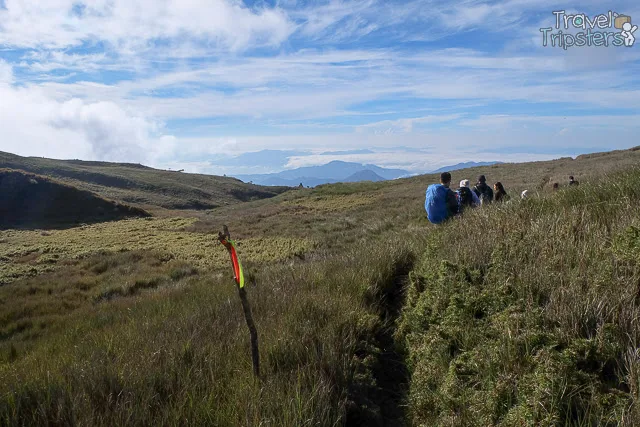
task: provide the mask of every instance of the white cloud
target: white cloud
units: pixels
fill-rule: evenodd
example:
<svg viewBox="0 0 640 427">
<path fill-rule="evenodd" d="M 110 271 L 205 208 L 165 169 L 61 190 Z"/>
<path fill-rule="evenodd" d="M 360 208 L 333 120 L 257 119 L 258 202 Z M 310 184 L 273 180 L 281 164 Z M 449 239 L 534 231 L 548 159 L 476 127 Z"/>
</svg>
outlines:
<svg viewBox="0 0 640 427">
<path fill-rule="evenodd" d="M 61 101 L 57 100 L 37 86 L 16 87 L 11 84 L 11 67 L 0 61 L 0 126 L 3 136 L 0 140 L 0 150 L 23 155 L 45 156 L 57 158 L 79 158 L 95 160 L 142 162 L 155 162 L 171 153 L 173 146 L 172 140 L 162 136 L 158 124 L 138 113 L 111 102 L 86 102 L 78 98 Z"/>
<path fill-rule="evenodd" d="M 308 6 L 303 2 L 299 2 L 304 6 L 296 8 L 297 2 L 279 2 L 284 6 L 288 6 L 287 10 L 291 18 L 301 23 L 301 33 L 306 36 L 313 37 L 323 43 L 331 45 L 341 41 L 358 39 L 375 32 L 394 28 L 386 35 L 399 40 L 426 41 L 434 41 L 453 35 L 478 30 L 493 33 L 501 33 L 516 40 L 523 38 L 535 31 L 538 35 L 538 29 L 530 26 L 530 21 L 543 11 L 548 15 L 546 21 L 553 19 L 552 11 L 558 9 L 558 2 L 554 0 L 507 0 L 503 1 L 469 0 L 454 2 L 443 0 L 415 0 L 411 1 L 375 0 L 360 1 L 348 0 L 329 0 L 314 2 Z M 582 0 L 579 9 L 583 12 L 605 13 L 601 0 Z M 630 13 L 636 5 L 629 0 L 619 0 L 615 7 Z"/>
<path fill-rule="evenodd" d="M 594 115 L 566 116 L 562 115 L 554 116 L 542 116 L 510 115 L 504 114 L 502 115 L 484 115 L 471 119 L 464 119 L 459 122 L 461 125 L 476 128 L 490 129 L 531 125 L 538 127 L 542 126 L 551 127 L 556 127 L 564 129 L 571 127 L 584 129 L 603 128 L 612 128 L 623 125 L 626 130 L 633 130 L 640 127 L 640 115 Z"/>
<path fill-rule="evenodd" d="M 616 128 L 604 127 L 598 129 L 582 127 L 579 120 L 567 125 L 562 120 L 540 124 L 535 122 L 536 117 L 520 117 L 521 122 L 525 122 L 529 129 L 525 131 L 519 124 L 511 125 L 506 119 L 503 125 L 494 124 L 487 127 L 480 119 L 476 126 L 460 129 L 439 129 L 423 133 L 415 132 L 400 135 L 379 133 L 335 133 L 329 137 L 321 135 L 249 136 L 229 139 L 221 138 L 179 138 L 180 144 L 191 149 L 185 156 L 195 158 L 194 154 L 200 153 L 199 160 L 193 164 L 181 163 L 187 171 L 209 173 L 253 173 L 249 170 L 236 167 L 226 168 L 223 163 L 206 162 L 207 157 L 217 154 L 238 154 L 243 152 L 258 151 L 266 148 L 285 150 L 293 148 L 312 151 L 316 154 L 290 157 L 286 168 L 320 165 L 335 160 L 371 163 L 385 167 L 406 169 L 413 172 L 422 172 L 464 161 L 490 161 L 519 162 L 550 159 L 587 152 L 629 148 L 634 145 L 636 131 L 620 126 Z M 358 154 L 321 154 L 327 151 L 339 151 L 347 149 L 373 148 L 374 153 Z M 560 132 L 567 126 L 571 131 Z"/>
<path fill-rule="evenodd" d="M 31 48 L 61 48 L 78 45 L 87 41 L 105 41 L 116 47 L 120 53 L 133 53 L 147 48 L 149 41 L 156 39 L 170 39 L 186 35 L 207 41 L 231 50 L 243 49 L 249 46 L 277 46 L 285 40 L 295 28 L 282 10 L 271 8 L 252 10 L 236 0 L 97 0 L 90 1 L 63 0 L 6 0 L 4 9 L 0 9 L 0 45 Z"/>
<path fill-rule="evenodd" d="M 23 68 L 28 68 L 31 72 L 40 73 L 44 73 L 56 70 L 80 70 L 86 72 L 101 71 L 116 68 L 113 64 L 110 63 L 110 59 L 105 53 L 93 54 L 70 54 L 56 50 L 48 51 L 33 51 L 24 56 L 19 66 Z"/>
<path fill-rule="evenodd" d="M 553 0 L 509 0 L 502 2 L 471 0 L 454 3 L 436 0 L 393 1 L 371 0 L 332 0 L 311 3 L 281 0 L 274 6 L 245 7 L 241 0 L 6 0 L 0 11 L 0 47 L 17 49 L 10 57 L 20 56 L 12 65 L 0 61 L 0 124 L 4 127 L 0 149 L 25 154 L 166 164 L 174 153 L 193 158 L 223 152 L 236 153 L 267 148 L 317 147 L 338 149 L 398 146 L 431 147 L 437 152 L 418 161 L 407 154 L 377 153 L 369 159 L 412 168 L 446 155 L 466 156 L 465 160 L 476 160 L 487 147 L 503 147 L 513 151 L 521 143 L 531 148 L 543 137 L 543 148 L 556 146 L 581 147 L 595 145 L 597 140 L 582 129 L 625 129 L 618 138 L 628 138 L 638 116 L 605 114 L 608 108 L 631 113 L 640 107 L 640 95 L 635 74 L 640 55 L 637 50 L 603 49 L 543 50 L 536 24 L 553 19 Z M 475 35 L 501 33 L 503 45 L 441 49 L 424 42 L 476 31 Z M 198 119 L 186 138 L 165 127 L 181 119 Z M 535 115 L 546 103 L 563 103 L 542 117 Z M 580 6 L 603 13 L 600 1 L 588 0 Z M 591 115 L 584 118 L 562 117 L 565 110 L 577 115 L 582 108 Z M 509 113 L 512 104 L 529 111 L 520 115 Z M 467 45 L 466 39 L 451 38 L 452 46 Z M 393 44 L 394 40 L 419 42 L 414 45 Z M 291 161 L 302 163 L 316 160 L 299 158 Z M 204 161 L 196 165 L 201 170 L 207 167 Z M 535 132 L 541 126 L 547 133 Z"/>
<path fill-rule="evenodd" d="M 101 102 L 86 104 L 81 100 L 76 98 L 57 105 L 57 109 L 47 122 L 55 129 L 68 130 L 79 134 L 89 145 L 95 157 L 99 159 L 115 161 L 125 159 L 136 162 L 148 160 L 148 151 L 153 148 L 150 139 L 157 131 L 156 125 L 141 117 L 132 116 L 117 105 L 111 102 Z"/>
<path fill-rule="evenodd" d="M 372 132 L 378 134 L 411 133 L 414 129 L 414 126 L 422 124 L 432 124 L 449 122 L 461 118 L 463 114 L 452 114 L 448 115 L 432 115 L 414 118 L 408 118 L 393 120 L 388 120 L 380 121 L 358 126 L 355 128 L 356 132 L 364 133 L 365 132 Z"/>
<path fill-rule="evenodd" d="M 474 152 L 446 147 L 437 154 L 429 153 L 393 151 L 370 154 L 336 156 L 338 155 L 317 155 L 292 157 L 287 165 L 288 168 L 322 165 L 334 160 L 371 164 L 387 168 L 398 168 L 407 170 L 413 173 L 422 173 L 455 163 L 471 161 L 493 161 L 516 162 L 546 160 L 561 157 L 556 154 L 527 154 L 513 153 L 509 154 L 491 153 L 478 154 Z"/>
<path fill-rule="evenodd" d="M 12 84 L 14 79 L 13 77 L 13 73 L 12 66 L 1 60 L 0 61 L 0 84 Z"/>
<path fill-rule="evenodd" d="M 302 19 L 304 23 L 302 27 L 302 34 L 309 36 L 316 36 L 325 35 L 328 29 L 336 30 L 329 35 L 330 39 L 336 41 L 348 36 L 361 35 L 365 35 L 378 28 L 366 19 L 363 16 L 375 9 L 376 0 L 356 1 L 350 1 L 332 0 L 325 4 L 314 5 L 294 14 L 292 17 Z M 341 23 L 339 27 L 335 25 Z"/>
<path fill-rule="evenodd" d="M 621 57 L 617 68 L 570 71 L 566 69 L 565 57 L 524 55 L 484 54 L 474 50 L 447 49 L 415 54 L 379 50 L 370 52 L 359 50 L 321 53 L 312 51 L 266 58 L 239 58 L 179 71 L 166 72 L 151 77 L 108 85 L 82 82 L 72 84 L 44 83 L 40 86 L 56 99 L 65 100 L 75 97 L 82 98 L 89 102 L 111 101 L 148 114 L 159 120 L 182 118 L 235 117 L 248 117 L 261 121 L 276 119 L 286 121 L 337 117 L 360 112 L 354 105 L 388 99 L 400 100 L 406 98 L 454 100 L 462 104 L 485 104 L 498 101 L 547 102 L 568 103 L 582 108 L 617 107 L 632 108 L 640 106 L 640 96 L 637 90 L 625 87 L 624 83 L 632 84 L 634 80 L 632 58 Z M 401 104 L 395 108 L 397 113 L 413 117 L 420 112 L 414 107 L 403 108 Z M 178 90 L 178 96 L 157 96 L 157 91 Z M 408 117 L 391 126 L 408 125 L 416 121 Z M 219 90 L 218 87 L 233 88 L 232 91 Z"/>
</svg>

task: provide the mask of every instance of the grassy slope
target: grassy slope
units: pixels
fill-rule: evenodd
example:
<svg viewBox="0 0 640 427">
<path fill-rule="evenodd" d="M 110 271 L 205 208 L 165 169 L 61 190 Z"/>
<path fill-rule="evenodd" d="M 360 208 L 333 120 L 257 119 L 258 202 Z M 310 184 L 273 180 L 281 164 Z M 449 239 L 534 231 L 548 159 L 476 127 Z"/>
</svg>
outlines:
<svg viewBox="0 0 640 427">
<path fill-rule="evenodd" d="M 544 425 L 606 426 L 635 425 L 640 421 L 640 357 L 638 353 L 640 306 L 638 295 L 640 279 L 640 169 L 615 174 L 597 183 L 564 190 L 552 196 L 483 209 L 435 230 L 430 234 L 425 251 L 412 275 L 408 300 L 397 336 L 406 347 L 412 375 L 410 398 L 411 419 L 415 425 L 436 426 L 495 425 L 507 426 Z"/>
<path fill-rule="evenodd" d="M 83 425 L 277 425 L 337 425 L 346 414 L 350 388 L 375 389 L 367 367 L 376 360 L 365 358 L 373 348 L 368 338 L 382 328 L 377 312 L 376 291 L 392 284 L 397 265 L 407 258 L 401 249 L 390 251 L 381 246 L 313 263 L 263 266 L 255 287 L 250 284 L 249 293 L 260 335 L 263 381 L 252 379 L 247 333 L 230 277 L 192 269 L 191 265 L 164 258 L 162 254 L 135 252 L 90 259 L 74 265 L 67 273 L 11 289 L 19 313 L 29 312 L 29 317 L 7 332 L 11 341 L 3 343 L 0 370 L 0 418 L 4 424 L 22 423 L 33 425 L 76 422 Z M 125 275 L 129 279 L 116 293 L 97 293 L 90 303 L 81 294 Z M 356 415 L 377 426 L 382 416 L 370 402 L 371 411 Z M 10 296 L 1 295 L 6 305 Z M 75 309 L 71 315 L 60 314 Z"/>
<path fill-rule="evenodd" d="M 150 216 L 146 211 L 106 200 L 92 193 L 75 188 L 45 177 L 13 170 L 0 169 L 0 229 L 18 227 L 35 227 L 45 225 L 52 227 L 66 227 L 86 223 L 117 220 L 129 217 L 146 217 Z"/>
<path fill-rule="evenodd" d="M 473 254 L 504 256 L 507 273 L 478 265 L 489 277 L 508 278 L 511 253 L 494 250 L 503 237 L 494 225 L 489 234 L 496 242 L 478 244 L 476 224 L 494 222 L 527 234 L 528 243 L 543 245 L 553 235 L 576 260 L 578 255 L 569 248 L 568 225 L 552 228 L 552 212 L 572 211 L 570 200 L 579 200 L 589 174 L 597 174 L 637 161 L 640 152 L 632 151 L 576 160 L 492 167 L 454 173 L 454 179 L 470 178 L 482 171 L 491 181 L 501 179 L 509 190 L 524 189 L 572 174 L 584 182 L 578 189 L 509 207 L 494 207 L 466 217 L 462 226 L 433 227 L 424 220 L 423 191 L 434 177 L 425 176 L 391 182 L 335 185 L 283 194 L 271 199 L 220 208 L 201 215 L 201 220 L 165 219 L 127 221 L 49 233 L 0 232 L 0 240 L 15 251 L 0 255 L 3 266 L 20 267 L 10 283 L 0 288 L 0 418 L 3 424 L 61 422 L 100 425 L 178 424 L 253 425 L 339 425 L 346 420 L 374 425 L 398 421 L 399 403 L 384 404 L 389 379 L 380 374 L 382 360 L 395 351 L 385 338 L 392 324 L 388 304 L 416 254 L 420 259 L 411 275 L 412 288 L 397 340 L 407 348 L 414 381 L 410 394 L 410 415 L 415 423 L 459 425 L 470 416 L 493 417 L 492 407 L 517 407 L 509 420 L 527 420 L 527 395 L 522 395 L 482 409 L 481 394 L 455 396 L 456 364 L 448 364 L 467 347 L 456 348 L 448 362 L 418 343 L 434 329 L 427 329 L 416 304 L 429 296 L 419 284 L 428 282 L 433 251 L 441 251 L 455 268 L 464 268 Z M 226 222 L 237 240 L 249 274 L 249 293 L 260 334 L 264 380 L 255 383 L 251 377 L 248 338 L 222 248 L 211 244 L 213 236 L 205 234 L 219 230 Z M 553 281 L 569 270 L 551 245 L 538 248 L 542 255 L 553 254 Z M 545 220 L 519 223 L 507 213 L 530 207 Z M 469 323 L 470 343 L 479 348 L 486 330 Z M 589 307 L 597 306 L 600 287 L 587 285 Z M 582 218 L 584 228 L 601 213 L 597 206 Z M 446 380 L 455 386 L 435 390 L 424 387 Z M 558 328 L 569 338 L 572 330 L 566 319 Z M 492 376 L 476 380 L 491 392 Z M 626 395 L 612 400 L 612 407 L 631 400 Z M 499 347 L 487 332 L 488 352 Z M 448 289 L 449 276 L 443 276 L 439 290 Z M 535 267 L 525 269 L 536 284 Z M 505 297 L 497 302 L 506 306 L 514 302 Z M 454 246 L 441 244 L 449 238 L 456 238 Z M 622 299 L 623 287 L 610 294 Z M 555 399 L 543 409 L 553 413 Z M 464 300 L 466 287 L 455 285 Z M 612 236 L 627 225 L 611 227 Z M 610 259 L 594 250 L 587 255 Z M 439 376 L 450 365 L 454 374 Z M 525 369 L 508 372 L 515 379 Z M 619 211 L 634 218 L 628 206 Z M 524 260 L 524 245 L 515 259 Z M 491 320 L 494 313 L 488 311 L 480 316 Z M 545 397 L 548 389 L 541 388 L 536 393 Z M 464 323 L 465 318 L 452 318 L 452 322 Z M 558 287 L 573 283 L 564 278 Z"/>
<path fill-rule="evenodd" d="M 81 189 L 93 192 L 103 197 L 124 202 L 148 209 L 160 207 L 168 209 L 201 209 L 212 208 L 229 204 L 271 197 L 286 190 L 282 187 L 265 187 L 243 183 L 237 179 L 217 176 L 180 173 L 153 169 L 139 165 L 129 164 L 48 159 L 33 157 L 22 157 L 0 151 L 0 168 L 20 169 L 29 172 L 53 177 Z"/>
<path fill-rule="evenodd" d="M 420 233 L 424 224 L 424 195 L 426 187 L 437 180 L 439 176 L 433 174 L 404 179 L 375 183 L 335 184 L 288 192 L 275 198 L 219 208 L 199 216 L 199 221 L 190 229 L 201 232 L 217 231 L 222 223 L 227 223 L 239 238 L 268 238 L 272 236 L 286 236 L 312 239 L 322 246 L 317 249 L 327 249 L 331 251 L 350 246 L 371 234 L 375 234 L 385 230 L 398 231 L 406 230 L 411 234 Z M 517 198 L 522 190 L 528 189 L 531 196 L 541 195 L 551 191 L 553 181 L 565 185 L 570 174 L 583 183 L 591 177 L 598 177 L 609 172 L 637 165 L 640 161 L 640 149 L 585 155 L 573 160 L 569 158 L 550 161 L 515 164 L 505 164 L 473 168 L 452 172 L 454 184 L 465 178 L 473 180 L 480 174 L 486 174 L 489 184 L 499 180 L 504 184 L 508 193 Z"/>
</svg>

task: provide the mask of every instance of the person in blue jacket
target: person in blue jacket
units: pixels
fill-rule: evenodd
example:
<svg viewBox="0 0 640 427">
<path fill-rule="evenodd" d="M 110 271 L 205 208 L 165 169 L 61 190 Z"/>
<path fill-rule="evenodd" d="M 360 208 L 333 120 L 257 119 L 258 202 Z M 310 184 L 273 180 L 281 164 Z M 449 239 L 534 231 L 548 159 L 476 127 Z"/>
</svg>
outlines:
<svg viewBox="0 0 640 427">
<path fill-rule="evenodd" d="M 449 172 L 443 172 L 440 176 L 440 184 L 433 184 L 428 187 L 426 191 L 425 208 L 429 221 L 435 224 L 439 224 L 443 222 L 447 219 L 454 216 L 458 213 L 458 203 L 454 192 L 450 189 L 451 175 Z"/>
</svg>

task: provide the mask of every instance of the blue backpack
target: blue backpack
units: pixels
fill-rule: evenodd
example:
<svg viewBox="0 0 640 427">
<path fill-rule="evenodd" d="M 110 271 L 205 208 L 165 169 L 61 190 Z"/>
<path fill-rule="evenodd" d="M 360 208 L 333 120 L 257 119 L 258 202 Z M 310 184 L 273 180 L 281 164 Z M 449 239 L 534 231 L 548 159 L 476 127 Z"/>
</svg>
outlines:
<svg viewBox="0 0 640 427">
<path fill-rule="evenodd" d="M 425 208 L 429 221 L 435 224 L 439 224 L 446 220 L 448 216 L 447 200 L 448 188 L 441 184 L 432 184 L 427 188 L 426 193 Z"/>
</svg>

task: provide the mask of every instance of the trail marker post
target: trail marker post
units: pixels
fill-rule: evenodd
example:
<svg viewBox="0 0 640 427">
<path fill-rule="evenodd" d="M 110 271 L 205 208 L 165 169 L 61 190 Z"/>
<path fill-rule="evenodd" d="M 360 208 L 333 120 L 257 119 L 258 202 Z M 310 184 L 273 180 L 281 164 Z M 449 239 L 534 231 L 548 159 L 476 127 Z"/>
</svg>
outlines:
<svg viewBox="0 0 640 427">
<path fill-rule="evenodd" d="M 223 225 L 223 232 L 218 232 L 218 239 L 222 245 L 226 247 L 230 255 L 234 272 L 234 276 L 242 306 L 247 326 L 249 330 L 252 356 L 253 372 L 258 379 L 260 376 L 260 362 L 259 357 L 258 334 L 252 315 L 251 308 L 249 303 L 244 285 L 244 276 L 241 264 L 237 256 L 235 246 L 235 242 L 231 240 L 230 234 L 227 225 Z"/>
</svg>

